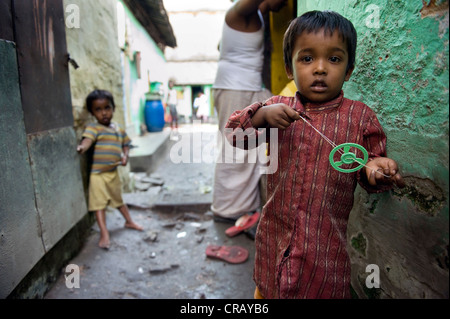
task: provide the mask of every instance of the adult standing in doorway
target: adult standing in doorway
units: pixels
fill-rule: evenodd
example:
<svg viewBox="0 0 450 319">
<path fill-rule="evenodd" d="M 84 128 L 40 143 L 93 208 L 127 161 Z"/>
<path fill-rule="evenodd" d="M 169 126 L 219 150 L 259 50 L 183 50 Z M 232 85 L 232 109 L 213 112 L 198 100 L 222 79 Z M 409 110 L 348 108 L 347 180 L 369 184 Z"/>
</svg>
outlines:
<svg viewBox="0 0 450 319">
<path fill-rule="evenodd" d="M 264 23 L 263 14 L 272 11 L 276 12 L 286 5 L 287 0 L 237 0 L 226 13 L 220 48 L 220 56 L 216 78 L 213 87 L 215 105 L 218 115 L 218 123 L 220 134 L 222 140 L 214 175 L 213 200 L 211 208 L 216 221 L 242 222 L 242 230 L 250 228 L 257 222 L 257 218 L 251 216 L 257 214 L 261 204 L 261 197 L 259 185 L 261 176 L 258 163 L 250 163 L 247 157 L 233 163 L 225 163 L 225 159 L 227 143 L 224 139 L 223 132 L 225 125 L 232 113 L 256 101 L 262 101 L 272 96 L 271 92 L 263 88 L 262 74 L 264 61 Z M 226 234 L 234 236 L 240 232 L 235 230 Z"/>
<path fill-rule="evenodd" d="M 176 89 L 174 87 L 175 83 L 175 79 L 170 79 L 168 84 L 169 88 L 169 90 L 167 96 L 166 104 L 169 109 L 171 117 L 170 124 L 170 125 L 172 132 L 178 132 L 178 115 L 177 106 L 178 102 L 177 93 Z"/>
</svg>

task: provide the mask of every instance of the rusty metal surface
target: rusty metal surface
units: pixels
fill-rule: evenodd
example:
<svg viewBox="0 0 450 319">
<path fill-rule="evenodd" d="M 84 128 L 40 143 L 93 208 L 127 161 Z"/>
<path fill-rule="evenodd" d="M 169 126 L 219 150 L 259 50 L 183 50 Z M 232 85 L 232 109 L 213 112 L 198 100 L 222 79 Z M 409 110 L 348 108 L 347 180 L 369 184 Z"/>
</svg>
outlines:
<svg viewBox="0 0 450 319">
<path fill-rule="evenodd" d="M 15 42 L 0 40 L 0 135 L 2 139 L 0 156 L 0 298 L 6 298 L 38 262 L 87 212 L 83 183 L 81 177 L 79 156 L 76 150 L 76 137 L 74 131 L 67 57 L 64 16 L 62 0 L 0 0 L 1 35 L 7 37 Z"/>
<path fill-rule="evenodd" d="M 17 45 L 19 69 L 25 124 L 27 134 L 73 125 L 73 119 L 67 58 L 64 12 L 62 0 L 13 0 L 14 11 L 15 41 Z"/>
<path fill-rule="evenodd" d="M 4 0 L 0 1 L 0 39 L 2 39 L 10 41 L 14 41 L 14 34 L 12 24 L 12 4 L 11 0 Z"/>
<path fill-rule="evenodd" d="M 42 230 L 42 237 L 46 251 L 50 250 L 87 212 L 87 208 L 80 168 L 80 159 L 76 149 L 77 145 L 75 133 L 72 127 L 52 130 L 28 135 L 28 145 L 36 199 Z"/>
<path fill-rule="evenodd" d="M 16 55 L 14 43 L 0 40 L 0 134 L 2 141 L 0 152 L 0 298 L 5 298 L 31 269 L 44 254 L 44 249 L 40 233 L 40 226 L 38 222 L 38 215 L 35 205 L 35 198 L 31 170 L 29 165 L 25 129 L 23 121 L 23 112 L 21 106 Z"/>
</svg>

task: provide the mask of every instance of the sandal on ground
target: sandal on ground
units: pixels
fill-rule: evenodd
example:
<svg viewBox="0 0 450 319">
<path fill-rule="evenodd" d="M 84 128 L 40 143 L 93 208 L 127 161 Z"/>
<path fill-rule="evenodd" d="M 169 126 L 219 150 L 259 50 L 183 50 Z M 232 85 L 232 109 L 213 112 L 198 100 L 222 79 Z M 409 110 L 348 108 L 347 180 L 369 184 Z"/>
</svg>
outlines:
<svg viewBox="0 0 450 319">
<path fill-rule="evenodd" d="M 218 259 L 228 262 L 228 263 L 237 264 L 245 262 L 248 259 L 249 253 L 245 248 L 237 246 L 229 246 L 209 245 L 206 249 L 206 255 L 211 258 Z"/>
<path fill-rule="evenodd" d="M 254 214 L 250 215 L 247 214 L 243 216 L 237 220 L 235 225 L 227 229 L 225 232 L 229 237 L 233 237 L 248 229 L 249 229 L 256 225 L 258 221 L 260 216 L 260 212 L 255 212 Z"/>
</svg>

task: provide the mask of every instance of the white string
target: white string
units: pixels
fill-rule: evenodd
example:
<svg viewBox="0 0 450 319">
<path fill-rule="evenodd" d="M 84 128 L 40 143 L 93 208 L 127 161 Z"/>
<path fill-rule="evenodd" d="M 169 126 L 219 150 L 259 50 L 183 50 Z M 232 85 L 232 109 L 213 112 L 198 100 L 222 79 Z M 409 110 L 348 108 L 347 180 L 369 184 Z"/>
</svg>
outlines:
<svg viewBox="0 0 450 319">
<path fill-rule="evenodd" d="M 327 142 L 334 148 L 338 147 L 337 146 L 336 144 L 321 132 L 310 123 L 303 117 L 299 114 L 300 118 L 307 124 L 312 128 Z M 370 169 L 376 173 L 380 174 L 387 178 L 391 178 L 391 176 L 388 176 L 378 170 L 376 171 L 366 165 L 354 160 L 354 162 L 361 164 L 365 167 L 369 169 Z M 342 155 L 344 154 L 342 150 L 338 148 L 338 152 Z"/>
<path fill-rule="evenodd" d="M 316 128 L 304 118 L 299 114 L 300 118 L 307 124 L 311 127 L 320 135 L 332 146 L 335 148 L 337 147 L 337 145 Z M 344 153 L 339 149 L 338 151 L 342 154 Z"/>
</svg>

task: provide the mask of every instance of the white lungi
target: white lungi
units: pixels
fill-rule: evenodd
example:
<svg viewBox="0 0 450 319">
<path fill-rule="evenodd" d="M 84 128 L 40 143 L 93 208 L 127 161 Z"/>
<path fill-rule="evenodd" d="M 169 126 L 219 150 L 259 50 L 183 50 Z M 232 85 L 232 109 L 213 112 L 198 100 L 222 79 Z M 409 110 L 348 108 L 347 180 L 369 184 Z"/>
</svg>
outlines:
<svg viewBox="0 0 450 319">
<path fill-rule="evenodd" d="M 213 194 L 213 200 L 211 208 L 214 214 L 228 218 L 236 218 L 241 216 L 245 213 L 260 209 L 261 197 L 259 183 L 261 177 L 259 161 L 248 160 L 248 152 L 246 152 L 242 163 L 225 163 L 222 156 L 225 151 L 225 141 L 221 141 L 218 160 L 215 167 Z M 271 92 L 265 89 L 258 92 L 252 91 L 242 91 L 218 89 L 214 89 L 214 97 L 215 103 L 219 117 L 219 138 L 224 139 L 223 130 L 228 120 L 232 113 L 256 102 L 263 102 L 267 99 L 272 96 Z"/>
</svg>

